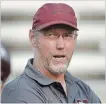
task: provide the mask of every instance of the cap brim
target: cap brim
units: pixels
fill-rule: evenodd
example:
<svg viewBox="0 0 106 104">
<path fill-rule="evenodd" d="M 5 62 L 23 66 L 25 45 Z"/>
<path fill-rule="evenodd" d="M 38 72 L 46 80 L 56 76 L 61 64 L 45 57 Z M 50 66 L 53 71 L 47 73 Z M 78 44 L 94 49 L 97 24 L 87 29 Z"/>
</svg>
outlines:
<svg viewBox="0 0 106 104">
<path fill-rule="evenodd" d="M 58 24 L 62 24 L 67 25 L 79 31 L 79 29 L 74 25 L 70 23 L 65 21 L 60 21 L 62 20 L 59 21 L 58 19 L 57 21 L 53 21 L 51 22 L 45 23 L 37 27 L 36 30 L 41 30 L 50 26 Z"/>
</svg>

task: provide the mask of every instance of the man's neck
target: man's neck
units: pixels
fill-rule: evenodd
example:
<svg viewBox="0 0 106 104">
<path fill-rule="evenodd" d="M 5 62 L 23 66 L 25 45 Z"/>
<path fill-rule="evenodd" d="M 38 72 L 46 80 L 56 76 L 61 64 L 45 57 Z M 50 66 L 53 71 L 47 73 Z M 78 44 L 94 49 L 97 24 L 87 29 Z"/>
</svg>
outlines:
<svg viewBox="0 0 106 104">
<path fill-rule="evenodd" d="M 41 65 L 39 66 L 36 62 L 36 65 L 34 61 L 33 63 L 33 66 L 37 69 L 43 74 L 49 78 L 55 80 L 57 82 L 61 83 L 62 86 L 66 94 L 67 94 L 66 91 L 67 93 L 66 89 L 66 85 L 64 75 L 64 73 L 55 75 L 56 74 L 53 74 L 43 67 Z"/>
</svg>

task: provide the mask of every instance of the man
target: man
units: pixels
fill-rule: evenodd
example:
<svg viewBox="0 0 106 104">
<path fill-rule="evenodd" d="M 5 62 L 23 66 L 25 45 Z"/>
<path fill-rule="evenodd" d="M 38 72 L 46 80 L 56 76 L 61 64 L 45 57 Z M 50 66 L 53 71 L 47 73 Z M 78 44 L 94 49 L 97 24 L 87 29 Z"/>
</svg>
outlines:
<svg viewBox="0 0 106 104">
<path fill-rule="evenodd" d="M 27 64 L 24 72 L 17 78 L 5 86 L 4 90 L 3 91 L 1 101 L 7 103 L 81 103 L 79 102 L 86 103 L 100 103 L 99 99 L 90 88 L 90 87 L 80 80 L 72 76 L 67 70 L 67 68 L 72 57 L 77 38 L 77 30 L 78 32 L 77 23 L 77 19 L 74 12 L 73 8 L 65 4 L 61 3 L 49 3 L 45 4 L 38 10 L 34 16 L 33 21 L 32 29 L 30 30 L 29 37 L 34 50 L 34 58 L 29 60 Z"/>
<path fill-rule="evenodd" d="M 0 49 L 1 63 L 0 62 L 1 70 L 1 87 L 0 92 L 1 92 L 5 84 L 5 82 L 6 82 L 8 77 L 9 77 L 11 71 L 10 68 L 10 57 L 8 56 L 10 56 L 8 51 L 6 49 L 2 43 L 0 45 L 1 46 Z"/>
</svg>

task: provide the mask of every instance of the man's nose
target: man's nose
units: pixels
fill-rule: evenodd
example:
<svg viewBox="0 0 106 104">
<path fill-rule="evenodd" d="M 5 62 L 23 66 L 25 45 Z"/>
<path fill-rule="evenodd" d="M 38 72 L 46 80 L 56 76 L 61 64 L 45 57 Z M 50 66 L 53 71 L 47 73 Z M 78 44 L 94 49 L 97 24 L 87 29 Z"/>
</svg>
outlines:
<svg viewBox="0 0 106 104">
<path fill-rule="evenodd" d="M 62 36 L 59 36 L 59 37 L 56 42 L 56 48 L 60 50 L 64 49 L 64 44 L 65 46 L 64 40 Z"/>
</svg>

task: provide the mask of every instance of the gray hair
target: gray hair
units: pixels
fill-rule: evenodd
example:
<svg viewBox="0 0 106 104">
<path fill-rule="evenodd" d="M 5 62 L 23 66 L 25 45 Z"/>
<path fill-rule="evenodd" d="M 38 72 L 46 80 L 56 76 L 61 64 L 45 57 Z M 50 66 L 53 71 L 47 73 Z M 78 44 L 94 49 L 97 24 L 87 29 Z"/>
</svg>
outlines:
<svg viewBox="0 0 106 104">
<path fill-rule="evenodd" d="M 38 37 L 40 33 L 40 31 L 36 30 L 31 30 L 34 34 L 35 37 Z"/>
</svg>

